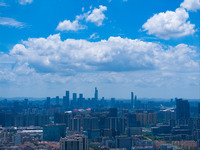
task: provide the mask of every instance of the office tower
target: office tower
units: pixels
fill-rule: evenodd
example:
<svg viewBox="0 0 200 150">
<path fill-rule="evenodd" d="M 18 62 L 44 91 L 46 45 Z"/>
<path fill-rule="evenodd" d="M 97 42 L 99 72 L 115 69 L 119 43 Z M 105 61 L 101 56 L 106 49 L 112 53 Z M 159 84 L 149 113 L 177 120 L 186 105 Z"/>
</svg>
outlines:
<svg viewBox="0 0 200 150">
<path fill-rule="evenodd" d="M 63 97 L 63 102 L 64 108 L 68 108 L 69 106 L 69 91 L 66 91 L 66 96 Z"/>
<path fill-rule="evenodd" d="M 69 136 L 65 138 L 61 138 L 60 142 L 60 146 L 61 150 L 88 150 L 88 140 L 87 136 L 79 134 L 74 134 L 76 135 Z"/>
<path fill-rule="evenodd" d="M 133 108 L 134 102 L 134 94 L 135 93 L 131 92 L 131 108 Z"/>
<path fill-rule="evenodd" d="M 132 144 L 132 138 L 131 137 L 123 136 L 118 136 L 114 137 L 116 138 L 116 148 L 123 148 L 127 150 L 131 150 Z"/>
<path fill-rule="evenodd" d="M 73 102 L 76 103 L 77 99 L 77 94 L 75 93 L 73 93 Z"/>
<path fill-rule="evenodd" d="M 82 107 L 83 103 L 83 94 L 81 92 L 79 95 L 78 102 L 78 106 L 81 107 Z"/>
<path fill-rule="evenodd" d="M 137 96 L 135 95 L 134 107 L 135 109 L 139 109 L 139 104 L 137 100 Z"/>
<path fill-rule="evenodd" d="M 98 91 L 96 87 L 95 88 L 95 92 L 94 97 L 97 102 L 98 99 Z"/>
<path fill-rule="evenodd" d="M 66 135 L 66 125 L 64 124 L 50 124 L 52 125 L 47 125 L 43 127 L 43 140 L 46 141 L 59 141 L 62 136 L 63 139 Z"/>
<path fill-rule="evenodd" d="M 190 117 L 190 106 L 188 101 L 186 100 L 181 99 L 177 99 L 176 102 L 176 120 L 183 119 L 189 119 Z"/>
<path fill-rule="evenodd" d="M 49 108 L 50 106 L 50 99 L 52 98 L 48 97 L 47 96 L 46 104 L 46 108 Z"/>
<path fill-rule="evenodd" d="M 200 117 L 200 103 L 198 103 L 198 117 Z"/>
<path fill-rule="evenodd" d="M 117 117 L 118 116 L 118 112 L 117 108 L 109 108 L 109 117 Z"/>
<path fill-rule="evenodd" d="M 59 105 L 59 96 L 56 96 L 56 105 Z"/>
</svg>

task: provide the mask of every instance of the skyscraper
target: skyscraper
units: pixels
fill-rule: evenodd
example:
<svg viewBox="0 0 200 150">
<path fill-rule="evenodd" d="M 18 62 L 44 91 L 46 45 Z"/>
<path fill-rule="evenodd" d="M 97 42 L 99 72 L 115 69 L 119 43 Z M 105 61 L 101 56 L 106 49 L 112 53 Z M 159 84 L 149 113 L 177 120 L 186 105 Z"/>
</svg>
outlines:
<svg viewBox="0 0 200 150">
<path fill-rule="evenodd" d="M 198 117 L 200 117 L 200 101 L 198 104 Z"/>
<path fill-rule="evenodd" d="M 59 96 L 56 96 L 56 105 L 59 105 Z"/>
<path fill-rule="evenodd" d="M 75 93 L 73 93 L 73 101 L 76 102 L 77 100 L 77 94 Z"/>
<path fill-rule="evenodd" d="M 95 92 L 94 96 L 96 101 L 98 100 L 98 91 L 96 87 L 95 88 Z"/>
<path fill-rule="evenodd" d="M 48 97 L 47 96 L 46 107 L 49 108 L 50 106 L 50 99 L 52 98 Z"/>
<path fill-rule="evenodd" d="M 68 108 L 69 106 L 69 91 L 66 91 L 66 96 L 63 97 L 63 104 L 65 108 Z"/>
<path fill-rule="evenodd" d="M 133 108 L 134 100 L 134 94 L 135 93 L 131 92 L 131 108 Z"/>
<path fill-rule="evenodd" d="M 188 100 L 178 99 L 176 101 L 176 120 L 183 119 L 189 119 L 190 117 L 190 106 Z"/>
</svg>

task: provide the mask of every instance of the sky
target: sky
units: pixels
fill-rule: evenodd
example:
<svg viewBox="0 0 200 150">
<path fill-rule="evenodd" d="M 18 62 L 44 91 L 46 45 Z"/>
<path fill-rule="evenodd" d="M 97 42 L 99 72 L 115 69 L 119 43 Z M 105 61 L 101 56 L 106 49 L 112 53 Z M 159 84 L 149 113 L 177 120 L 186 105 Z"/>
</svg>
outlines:
<svg viewBox="0 0 200 150">
<path fill-rule="evenodd" d="M 99 97 L 112 98 L 110 97 L 123 98 L 130 98 L 130 92 L 132 91 L 140 98 L 171 98 L 200 99 L 200 36 L 199 32 L 200 28 L 200 0 L 89 0 L 0 0 L 0 97 L 47 97 L 64 96 L 66 89 L 71 92 L 84 93 L 84 97 L 93 97 L 95 86 L 99 91 Z"/>
</svg>

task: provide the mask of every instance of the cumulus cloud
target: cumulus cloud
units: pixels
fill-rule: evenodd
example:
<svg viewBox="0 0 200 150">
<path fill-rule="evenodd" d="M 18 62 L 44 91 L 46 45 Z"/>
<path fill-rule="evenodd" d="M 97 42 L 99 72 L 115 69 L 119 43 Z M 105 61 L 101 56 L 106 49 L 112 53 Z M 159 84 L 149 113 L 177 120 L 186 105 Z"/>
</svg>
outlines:
<svg viewBox="0 0 200 150">
<path fill-rule="evenodd" d="M 32 0 L 18 0 L 19 4 L 23 5 L 30 4 L 34 1 Z"/>
<path fill-rule="evenodd" d="M 111 37 L 106 40 L 101 40 L 97 42 L 90 42 L 86 40 L 79 40 L 71 39 L 61 40 L 59 33 L 45 38 L 30 38 L 27 40 L 15 45 L 8 54 L 0 52 L 0 84 L 3 84 L 7 86 L 10 84 L 17 89 L 23 87 L 24 90 L 32 88 L 38 89 L 39 84 L 40 90 L 34 94 L 37 94 L 48 87 L 58 87 L 63 84 L 63 92 L 67 86 L 68 87 L 75 89 L 82 86 L 82 88 L 87 85 L 91 85 L 93 86 L 100 85 L 104 87 L 115 84 L 120 85 L 116 87 L 122 86 L 125 84 L 131 88 L 135 86 L 143 88 L 152 87 L 157 87 L 162 88 L 168 86 L 168 88 L 180 86 L 180 87 L 193 85 L 197 87 L 199 72 L 199 53 L 196 47 L 189 46 L 185 44 L 180 44 L 174 47 L 152 42 L 145 42 L 141 40 L 117 37 Z"/>
<path fill-rule="evenodd" d="M 190 23 L 190 21 L 188 21 L 189 16 L 188 12 L 184 11 L 186 10 L 182 8 L 177 8 L 175 12 L 173 11 L 168 11 L 164 13 L 155 14 L 154 16 L 147 20 L 147 21 L 142 27 L 148 34 L 157 36 L 157 37 L 168 40 L 168 39 L 173 38 L 184 37 L 182 36 L 193 35 L 195 32 L 195 25 Z"/>
<path fill-rule="evenodd" d="M 0 17 L 0 25 L 10 26 L 18 28 L 23 28 L 25 24 L 16 20 L 12 18 L 2 17 Z"/>
<path fill-rule="evenodd" d="M 57 27 L 57 30 L 62 31 L 76 31 L 84 29 L 88 28 L 86 27 L 88 26 L 84 25 L 81 24 L 85 22 L 83 21 L 95 23 L 97 26 L 101 26 L 102 25 L 105 18 L 105 16 L 103 12 L 107 10 L 107 7 L 105 6 L 100 5 L 99 8 L 95 8 L 91 11 L 89 11 L 85 13 L 78 15 L 77 15 L 75 20 L 71 22 L 70 20 L 64 20 L 64 21 L 59 23 Z M 84 10 L 84 6 L 82 9 L 82 13 Z"/>
<path fill-rule="evenodd" d="M 183 1 L 185 2 L 181 3 L 181 7 L 182 7 L 188 10 L 189 11 L 198 11 L 196 10 L 200 9 L 200 0 L 185 0 Z"/>
<path fill-rule="evenodd" d="M 187 45 L 181 44 L 174 47 L 169 47 L 166 49 L 161 45 L 156 43 L 150 42 L 145 42 L 138 39 L 134 40 L 126 38 L 116 37 L 111 37 L 107 40 L 102 40 L 98 42 L 91 42 L 84 40 L 79 40 L 69 39 L 62 41 L 59 34 L 55 35 L 51 35 L 47 38 L 31 38 L 26 41 L 23 41 L 22 44 L 16 44 L 10 52 L 10 56 L 11 55 L 16 58 L 17 62 L 20 64 L 27 63 L 28 66 L 33 69 L 37 72 L 50 73 L 57 73 L 69 75 L 80 72 L 107 71 L 121 72 L 126 71 L 149 70 L 159 69 L 160 70 L 175 71 L 184 69 L 185 70 L 189 70 L 194 69 L 200 67 L 197 61 L 193 60 L 193 58 L 198 56 L 194 48 L 190 47 Z"/>
<path fill-rule="evenodd" d="M 64 20 L 62 23 L 61 21 L 57 27 L 57 30 L 64 31 L 71 31 L 69 30 L 73 31 L 77 31 L 83 29 L 87 28 L 86 27 L 86 26 L 81 25 L 78 20 L 74 20 L 72 23 L 70 20 Z"/>
<path fill-rule="evenodd" d="M 86 18 L 86 22 L 87 21 L 94 23 L 98 26 L 101 26 L 102 25 L 105 18 L 104 10 L 105 12 L 107 9 L 107 7 L 105 6 L 100 5 L 99 8 L 95 8 Z"/>
</svg>

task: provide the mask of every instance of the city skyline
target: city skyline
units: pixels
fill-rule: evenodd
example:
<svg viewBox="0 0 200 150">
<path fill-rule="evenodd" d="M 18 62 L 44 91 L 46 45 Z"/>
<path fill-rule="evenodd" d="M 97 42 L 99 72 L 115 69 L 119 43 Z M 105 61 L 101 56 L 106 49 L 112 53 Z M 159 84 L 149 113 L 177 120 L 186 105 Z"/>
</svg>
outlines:
<svg viewBox="0 0 200 150">
<path fill-rule="evenodd" d="M 94 88 L 96 87 L 100 90 L 96 98 L 99 99 L 102 97 L 110 98 L 112 97 L 130 99 L 130 94 L 133 90 L 140 98 L 164 98 L 168 99 L 177 97 L 187 99 L 200 99 L 200 61 L 199 56 L 200 52 L 199 31 L 200 24 L 199 15 L 200 4 L 199 0 L 165 0 L 161 1 L 157 0 L 147 1 L 135 0 L 137 1 L 125 0 L 107 0 L 83 1 L 75 0 L 63 1 L 65 0 L 47 2 L 35 0 L 22 0 L 12 1 L 0 0 L 0 97 L 49 97 L 62 96 L 64 91 L 68 90 L 72 93 L 84 93 L 85 97 L 89 97 L 94 96 Z"/>
</svg>

